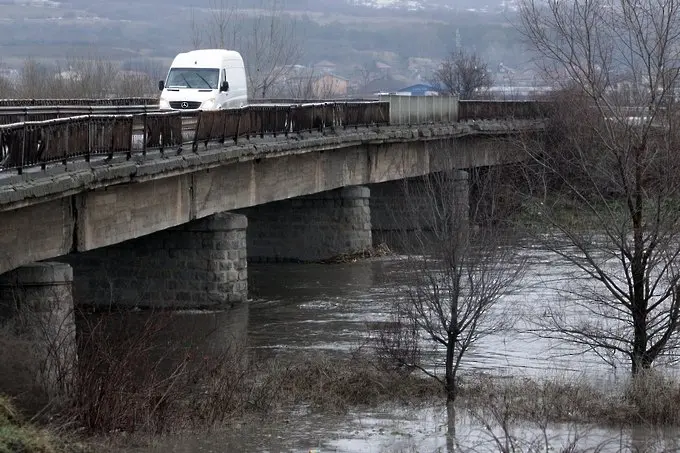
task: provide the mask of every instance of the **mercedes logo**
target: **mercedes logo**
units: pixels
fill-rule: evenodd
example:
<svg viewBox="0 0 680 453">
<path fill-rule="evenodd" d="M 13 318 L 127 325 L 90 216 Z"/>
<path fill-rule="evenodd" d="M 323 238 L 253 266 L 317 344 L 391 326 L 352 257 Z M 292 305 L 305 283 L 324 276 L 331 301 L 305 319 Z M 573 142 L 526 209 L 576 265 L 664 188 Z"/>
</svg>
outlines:
<svg viewBox="0 0 680 453">
<path fill-rule="evenodd" d="M 185 109 L 189 107 L 189 106 L 188 102 L 185 101 L 181 103 L 181 107 Z"/>
</svg>

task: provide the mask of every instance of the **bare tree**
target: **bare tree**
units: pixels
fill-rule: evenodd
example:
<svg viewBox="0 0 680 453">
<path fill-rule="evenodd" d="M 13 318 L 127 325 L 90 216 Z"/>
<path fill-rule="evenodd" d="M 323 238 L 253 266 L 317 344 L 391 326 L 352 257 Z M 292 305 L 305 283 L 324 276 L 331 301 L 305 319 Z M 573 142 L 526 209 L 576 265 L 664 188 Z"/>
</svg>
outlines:
<svg viewBox="0 0 680 453">
<path fill-rule="evenodd" d="M 196 22 L 192 13 L 192 43 L 196 48 L 205 41 L 209 46 L 236 50 L 243 54 L 251 97 L 264 98 L 269 95 L 272 88 L 290 73 L 293 64 L 300 59 L 302 52 L 295 20 L 291 17 L 284 14 L 281 3 L 277 0 L 261 0 L 258 6 L 252 10 L 241 10 L 226 0 L 212 0 L 210 19 L 205 27 Z"/>
<path fill-rule="evenodd" d="M 370 83 L 382 77 L 377 71 L 374 63 L 370 64 L 364 64 L 356 68 L 355 71 L 359 84 L 359 90 L 361 91 L 365 89 Z"/>
<path fill-rule="evenodd" d="M 680 208 L 680 166 L 676 151 L 679 144 L 675 89 L 680 61 L 680 1 L 676 0 L 545 0 L 521 0 L 520 13 L 522 30 L 538 56 L 544 75 L 562 90 L 556 98 L 546 147 L 527 143 L 526 148 L 532 161 L 530 179 L 540 184 L 533 198 L 541 232 L 535 237 L 546 239 L 545 245 L 581 271 L 569 277 L 571 284 L 561 290 L 557 301 L 541 319 L 542 335 L 567 340 L 615 365 L 619 356 L 625 356 L 633 376 L 650 367 L 656 360 L 680 346 L 678 331 L 680 320 Z"/>
<path fill-rule="evenodd" d="M 17 95 L 21 98 L 37 98 L 44 97 L 46 93 L 53 92 L 55 88 L 54 73 L 49 67 L 32 59 L 28 59 L 24 61 L 21 69 L 17 89 Z"/>
<path fill-rule="evenodd" d="M 524 261 L 517 253 L 517 249 L 503 244 L 504 232 L 497 223 L 483 227 L 473 226 L 481 213 L 478 205 L 468 206 L 468 172 L 449 170 L 406 182 L 403 193 L 404 212 L 394 212 L 406 234 L 402 246 L 407 256 L 407 269 L 410 276 L 404 296 L 395 303 L 394 322 L 379 334 L 379 350 L 401 367 L 418 369 L 442 383 L 450 403 L 455 401 L 458 391 L 457 376 L 464 358 L 474 344 L 487 335 L 499 332 L 508 325 L 510 318 L 499 302 L 514 290 L 525 269 Z M 477 185 L 491 192 L 494 180 L 494 173 L 483 174 L 475 172 Z M 422 358 L 426 357 L 435 357 L 435 369 Z M 443 364 L 444 374 L 437 372 L 438 364 Z"/>
<path fill-rule="evenodd" d="M 336 79 L 332 77 L 326 78 L 326 74 L 316 72 L 314 69 L 305 68 L 291 73 L 286 77 L 280 85 L 280 89 L 276 90 L 281 93 L 283 97 L 295 99 L 330 99 L 338 95 L 339 87 L 337 83 L 335 83 Z"/>
<path fill-rule="evenodd" d="M 439 68 L 434 72 L 433 79 L 434 84 L 440 85 L 449 93 L 453 95 L 457 95 L 462 99 L 469 99 L 475 97 L 479 91 L 490 88 L 493 82 L 492 77 L 488 70 L 487 63 L 483 60 L 475 53 L 466 53 L 465 51 L 459 50 L 450 53 L 442 62 Z"/>
<path fill-rule="evenodd" d="M 5 77 L 0 76 L 0 98 L 7 99 L 16 97 L 16 87 L 14 82 Z"/>
</svg>

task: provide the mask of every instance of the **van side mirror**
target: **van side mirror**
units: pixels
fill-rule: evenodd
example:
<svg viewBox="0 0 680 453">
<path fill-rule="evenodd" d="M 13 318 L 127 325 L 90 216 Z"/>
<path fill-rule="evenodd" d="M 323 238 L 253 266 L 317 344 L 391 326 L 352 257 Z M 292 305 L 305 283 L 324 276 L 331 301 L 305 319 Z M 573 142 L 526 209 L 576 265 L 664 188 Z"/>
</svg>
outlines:
<svg viewBox="0 0 680 453">
<path fill-rule="evenodd" d="M 227 92 L 229 89 L 229 85 L 228 81 L 223 81 L 220 87 L 220 92 Z"/>
<path fill-rule="evenodd" d="M 164 81 L 162 80 L 158 82 L 158 87 L 161 92 L 164 88 Z"/>
</svg>

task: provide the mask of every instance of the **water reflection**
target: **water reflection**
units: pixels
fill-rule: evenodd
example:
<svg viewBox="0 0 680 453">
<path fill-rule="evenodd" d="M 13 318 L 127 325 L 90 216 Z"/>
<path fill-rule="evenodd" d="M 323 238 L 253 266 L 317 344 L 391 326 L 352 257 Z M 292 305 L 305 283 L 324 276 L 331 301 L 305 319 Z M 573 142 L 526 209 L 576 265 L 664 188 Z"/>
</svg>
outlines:
<svg viewBox="0 0 680 453">
<path fill-rule="evenodd" d="M 353 263 L 329 265 L 299 264 L 254 264 L 249 267 L 250 301 L 225 312 L 176 312 L 171 318 L 162 338 L 167 343 L 201 344 L 210 352 L 218 352 L 236 340 L 245 340 L 262 355 L 279 356 L 296 356 L 311 350 L 341 356 L 366 341 L 368 323 L 386 320 L 394 300 L 405 295 L 405 283 L 412 271 L 403 258 L 391 257 Z M 415 409 L 403 407 L 385 407 L 355 412 L 342 416 L 310 413 L 280 414 L 274 423 L 247 423 L 227 432 L 170 439 L 149 451 L 196 452 L 231 451 L 307 451 L 312 448 L 340 452 L 423 451 L 446 451 L 452 448 L 452 439 L 446 437 L 448 416 L 446 406 Z M 543 316 L 571 272 L 569 266 L 556 260 L 553 255 L 539 249 L 526 248 L 530 268 L 515 293 L 502 300 L 503 309 L 512 310 L 516 321 L 512 329 L 483 338 L 464 358 L 463 371 L 480 371 L 497 375 L 559 376 L 582 377 L 608 385 L 628 375 L 627 368 L 617 370 L 605 365 L 595 355 L 575 355 L 578 351 L 566 345 L 538 338 L 526 331 L 537 317 Z M 663 440 L 664 447 L 678 448 L 675 436 L 653 433 L 644 427 L 626 431 L 580 427 L 589 446 L 603 444 L 602 451 L 630 451 L 633 446 L 648 446 L 650 438 Z M 476 451 L 498 451 L 486 430 L 463 412 L 455 420 L 455 444 L 471 447 Z M 549 434 L 558 445 L 568 443 L 574 434 L 572 426 L 552 426 Z M 139 329 L 150 313 L 141 312 L 117 326 L 122 335 L 128 329 Z M 535 427 L 525 425 L 519 433 L 527 439 L 538 434 Z M 435 361 L 436 351 L 429 357 Z"/>
<path fill-rule="evenodd" d="M 143 356 L 150 367 L 160 364 L 157 369 L 161 373 L 167 373 L 174 369 L 188 356 L 200 357 L 206 355 L 219 357 L 234 347 L 247 343 L 249 308 L 248 303 L 241 303 L 227 309 L 211 311 L 157 311 L 151 310 L 108 312 L 80 313 L 76 320 L 81 347 L 80 355 L 87 358 L 89 353 L 124 353 L 125 345 L 133 345 L 136 341 L 144 343 L 137 346 L 148 352 Z"/>
<path fill-rule="evenodd" d="M 271 349 L 282 355 L 303 349 L 320 349 L 330 352 L 345 352 L 362 343 L 367 337 L 367 323 L 387 320 L 389 311 L 395 299 L 406 295 L 405 283 L 412 272 L 404 258 L 389 258 L 338 265 L 260 264 L 249 267 L 252 300 L 250 314 L 249 337 L 254 347 Z M 544 314 L 546 305 L 555 295 L 551 286 L 564 277 L 565 265 L 552 261 L 547 252 L 531 251 L 530 269 L 523 281 L 516 283 L 519 289 L 513 294 L 504 298 L 501 309 L 512 313 L 516 324 L 509 330 L 488 336 L 474 346 L 466 356 L 463 369 L 506 375 L 519 375 L 544 376 L 548 374 L 576 376 L 587 375 L 593 379 L 616 380 L 616 371 L 604 365 L 596 356 L 570 355 L 578 352 L 565 345 L 540 339 L 526 330 L 532 328 L 531 319 Z M 432 361 L 442 356 L 433 350 L 430 355 Z"/>
</svg>

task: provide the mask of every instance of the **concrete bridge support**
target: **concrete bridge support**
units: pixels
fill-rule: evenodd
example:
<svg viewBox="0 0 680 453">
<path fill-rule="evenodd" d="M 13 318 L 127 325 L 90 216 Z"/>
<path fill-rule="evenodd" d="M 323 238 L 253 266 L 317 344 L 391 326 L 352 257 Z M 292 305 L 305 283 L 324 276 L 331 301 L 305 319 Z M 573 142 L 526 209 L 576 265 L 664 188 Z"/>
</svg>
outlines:
<svg viewBox="0 0 680 453">
<path fill-rule="evenodd" d="M 266 204 L 238 211 L 248 216 L 248 243 L 249 259 L 258 262 L 295 261 L 318 261 L 342 254 L 355 252 L 372 246 L 370 199 L 370 190 L 365 186 L 351 186 L 344 188 Z"/>
<path fill-rule="evenodd" d="M 374 245 L 384 243 L 396 251 L 403 251 L 413 240 L 413 232 L 417 230 L 430 230 L 440 223 L 449 220 L 462 218 L 467 222 L 469 215 L 469 173 L 461 170 L 452 170 L 446 172 L 370 185 L 371 197 L 372 233 Z"/>
<path fill-rule="evenodd" d="M 3 388 L 8 383 L 17 386 L 16 393 L 23 393 L 21 387 L 26 386 L 36 386 L 27 390 L 31 392 L 45 392 L 50 396 L 62 395 L 70 390 L 77 356 L 75 319 L 72 292 L 73 272 L 68 264 L 57 262 L 42 262 L 23 266 L 0 276 L 0 324 L 3 325 L 2 340 L 11 342 L 0 349 L 0 361 L 3 369 L 0 374 L 13 373 L 13 376 L 2 376 Z M 31 375 L 22 375 L 22 371 Z"/>
<path fill-rule="evenodd" d="M 220 213 L 176 227 L 111 246 L 65 257 L 74 269 L 76 302 L 81 304 L 176 308 L 216 308 L 223 307 L 247 299 L 247 265 L 246 234 L 247 220 L 245 216 L 231 213 Z"/>
</svg>

